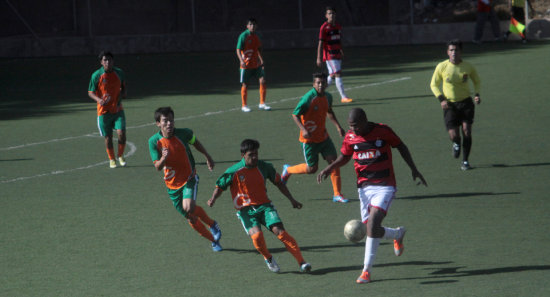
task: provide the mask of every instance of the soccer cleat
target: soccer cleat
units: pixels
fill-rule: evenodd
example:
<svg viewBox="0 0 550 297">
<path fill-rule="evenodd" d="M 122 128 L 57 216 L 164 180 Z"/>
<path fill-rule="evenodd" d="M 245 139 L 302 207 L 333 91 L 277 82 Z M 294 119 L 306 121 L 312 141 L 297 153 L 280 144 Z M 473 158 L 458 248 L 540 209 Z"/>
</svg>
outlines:
<svg viewBox="0 0 550 297">
<path fill-rule="evenodd" d="M 288 164 L 284 164 L 283 166 L 283 170 L 281 175 L 281 179 L 284 185 L 285 184 L 286 184 L 291 174 L 289 173 L 288 172 L 288 168 L 291 166 Z"/>
<path fill-rule="evenodd" d="M 333 196 L 333 202 L 346 203 L 350 202 L 348 201 L 350 200 L 346 199 L 342 196 Z"/>
<path fill-rule="evenodd" d="M 359 284 L 368 283 L 370 282 L 370 273 L 367 271 L 363 271 L 361 275 L 357 278 L 356 282 Z"/>
<path fill-rule="evenodd" d="M 280 270 L 280 268 L 273 257 L 269 258 L 271 259 L 265 259 L 265 262 L 269 270 L 273 272 L 278 273 Z"/>
<path fill-rule="evenodd" d="M 110 162 L 110 165 L 109 165 L 111 169 L 116 168 L 117 166 L 116 162 L 117 161 L 113 160 L 108 161 Z"/>
<path fill-rule="evenodd" d="M 214 252 L 218 252 L 223 250 L 222 246 L 220 245 L 218 241 L 213 241 L 211 245 L 212 245 L 212 249 Z"/>
<path fill-rule="evenodd" d="M 462 165 L 461 166 L 461 170 L 465 171 L 468 170 L 472 169 L 472 168 L 469 163 L 468 161 L 463 161 Z"/>
<path fill-rule="evenodd" d="M 247 106 L 242 106 L 241 110 L 244 112 L 249 112 L 252 110 Z"/>
<path fill-rule="evenodd" d="M 403 241 L 406 231 L 405 227 L 398 227 L 399 233 L 400 234 L 399 238 L 394 240 L 394 252 L 396 256 L 401 256 L 404 250 L 404 246 Z"/>
<path fill-rule="evenodd" d="M 300 265 L 300 272 L 307 273 L 311 271 L 311 265 L 309 263 L 305 262 Z"/>
<path fill-rule="evenodd" d="M 126 166 L 126 162 L 123 156 L 120 156 L 118 159 L 120 166 L 124 167 Z"/>
<path fill-rule="evenodd" d="M 221 230 L 219 227 L 218 223 L 214 221 L 214 224 L 209 228 L 212 235 L 213 235 L 214 241 L 218 242 L 221 238 L 222 235 Z"/>
<path fill-rule="evenodd" d="M 452 149 L 452 153 L 454 158 L 458 158 L 460 155 L 460 153 L 461 149 L 460 144 L 453 142 Z"/>
<path fill-rule="evenodd" d="M 265 104 L 259 104 L 258 108 L 259 106 L 259 110 L 260 109 L 267 111 L 271 110 L 271 107 Z"/>
<path fill-rule="evenodd" d="M 343 103 L 349 103 L 353 101 L 353 99 L 345 97 L 346 98 L 342 98 L 341 101 Z"/>
</svg>

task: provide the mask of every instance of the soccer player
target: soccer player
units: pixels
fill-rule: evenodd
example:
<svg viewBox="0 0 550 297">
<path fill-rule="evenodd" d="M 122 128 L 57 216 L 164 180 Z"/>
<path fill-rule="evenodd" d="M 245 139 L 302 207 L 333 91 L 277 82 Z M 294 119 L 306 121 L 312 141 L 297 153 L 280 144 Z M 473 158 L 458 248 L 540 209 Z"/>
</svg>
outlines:
<svg viewBox="0 0 550 297">
<path fill-rule="evenodd" d="M 176 129 L 174 125 L 174 111 L 169 107 L 161 107 L 155 111 L 154 116 L 156 124 L 161 130 L 148 140 L 150 154 L 155 168 L 159 171 L 164 170 L 164 180 L 167 187 L 169 196 L 175 208 L 187 219 L 190 226 L 202 236 L 210 241 L 213 251 L 221 251 L 222 248 L 219 242 L 221 235 L 221 231 L 216 221 L 212 220 L 206 213 L 202 207 L 195 204 L 198 189 L 199 177 L 196 173 L 194 158 L 189 145 L 193 145 L 197 151 L 203 154 L 206 158 L 208 168 L 211 172 L 214 166 L 214 162 L 202 144 L 196 137 L 192 130 L 186 128 L 182 129 Z M 204 223 L 208 226 L 208 231 Z"/>
<path fill-rule="evenodd" d="M 114 129 L 116 130 L 118 138 L 118 161 L 121 166 L 126 166 L 126 162 L 124 158 L 124 152 L 126 141 L 126 126 L 125 115 L 120 98 L 126 98 L 127 93 L 124 72 L 119 68 L 114 66 L 114 55 L 110 52 L 102 51 L 99 55 L 100 64 L 103 66 L 92 74 L 88 90 L 88 96 L 97 103 L 97 122 L 100 134 L 105 138 L 106 149 L 110 163 L 110 168 L 117 168 L 112 138 Z"/>
<path fill-rule="evenodd" d="M 260 87 L 259 85 L 260 100 L 259 109 L 268 111 L 272 108 L 265 104 L 266 94 L 266 84 L 264 68 L 264 61 L 262 55 L 262 44 L 256 32 L 257 28 L 257 21 L 251 17 L 247 23 L 247 30 L 241 33 L 238 39 L 236 51 L 237 56 L 240 62 L 240 73 L 241 93 L 242 105 L 241 110 L 244 112 L 250 112 L 251 110 L 247 104 L 247 99 L 248 81 L 252 78 L 258 78 Z"/>
<path fill-rule="evenodd" d="M 285 229 L 276 209 L 267 195 L 266 181 L 268 180 L 276 186 L 282 194 L 288 198 L 294 208 L 301 209 L 303 205 L 294 199 L 272 164 L 259 160 L 258 150 L 260 146 L 258 141 L 246 138 L 241 144 L 241 152 L 242 160 L 229 168 L 218 178 L 212 197 L 207 203 L 210 207 L 214 206 L 216 200 L 226 189 L 230 188 L 233 204 L 237 211 L 237 215 L 246 231 L 251 238 L 254 246 L 264 258 L 269 270 L 276 273 L 281 270 L 267 248 L 261 228 L 262 224 L 274 234 L 284 244 L 286 248 L 295 258 L 299 265 L 300 272 L 307 272 L 311 271 L 311 265 L 304 260 L 299 247 L 295 240 Z"/>
<path fill-rule="evenodd" d="M 444 121 L 452 144 L 452 153 L 455 158 L 460 157 L 461 147 L 461 140 L 460 129 L 462 132 L 462 137 L 463 159 L 461 167 L 462 171 L 471 169 L 469 162 L 469 157 L 472 144 L 472 126 L 474 119 L 475 106 L 473 102 L 480 105 L 481 101 L 479 93 L 480 89 L 480 79 L 476 70 L 472 64 L 462 60 L 462 42 L 457 39 L 447 42 L 447 52 L 449 59 L 438 64 L 433 74 L 430 86 L 433 93 L 438 99 L 443 110 Z M 469 85 L 470 80 L 473 82 L 475 94 L 472 101 Z"/>
<path fill-rule="evenodd" d="M 364 268 L 356 283 L 370 283 L 370 271 L 374 261 L 379 243 L 381 238 L 394 240 L 394 249 L 395 255 L 400 256 L 404 251 L 403 239 L 406 231 L 405 227 L 391 228 L 380 226 L 388 211 L 396 192 L 396 182 L 394 173 L 391 148 L 396 148 L 411 170 L 413 179 L 419 178 L 421 183 L 427 186 L 426 181 L 416 167 L 408 148 L 394 132 L 391 128 L 384 124 L 369 122 L 363 108 L 353 108 L 349 114 L 348 121 L 350 129 L 345 136 L 341 149 L 341 155 L 318 174 L 317 179 L 319 183 L 324 179 L 334 170 L 346 164 L 353 158 L 355 171 L 357 175 L 357 183 L 362 221 L 366 224 L 367 236 L 365 247 Z"/>
<path fill-rule="evenodd" d="M 341 76 L 342 57 L 344 56 L 341 43 L 342 26 L 336 22 L 336 10 L 330 6 L 325 8 L 327 21 L 323 23 L 320 29 L 318 46 L 317 51 L 317 66 L 321 68 L 322 61 L 326 62 L 326 65 L 329 72 L 328 83 L 330 85 L 333 79 L 340 94 L 342 103 L 348 103 L 354 101 L 346 96 Z"/>
<path fill-rule="evenodd" d="M 299 129 L 300 133 L 299 140 L 302 145 L 302 149 L 305 159 L 305 163 L 292 166 L 285 164 L 283 168 L 282 177 L 284 183 L 286 183 L 292 174 L 313 174 L 318 170 L 319 152 L 330 165 L 336 158 L 337 154 L 335 147 L 326 130 L 325 123 L 327 116 L 336 127 L 341 138 L 345 135 L 345 131 L 340 125 L 332 108 L 333 99 L 331 94 L 325 91 L 327 86 L 327 76 L 323 73 L 315 73 L 313 76 L 313 88 L 301 98 L 292 115 L 294 121 Z M 333 202 L 347 203 L 349 201 L 344 198 L 341 192 L 341 179 L 339 169 L 335 169 L 331 175 L 331 179 L 333 188 Z"/>
</svg>

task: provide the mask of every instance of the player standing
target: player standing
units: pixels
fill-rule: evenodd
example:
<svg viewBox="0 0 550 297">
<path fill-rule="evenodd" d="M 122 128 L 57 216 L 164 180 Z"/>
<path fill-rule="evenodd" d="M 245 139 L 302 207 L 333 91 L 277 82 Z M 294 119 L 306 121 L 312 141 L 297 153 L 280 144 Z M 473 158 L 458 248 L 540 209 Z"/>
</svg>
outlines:
<svg viewBox="0 0 550 297">
<path fill-rule="evenodd" d="M 354 108 L 350 111 L 348 121 L 350 130 L 345 136 L 341 149 L 341 155 L 332 163 L 318 174 L 317 179 L 319 183 L 324 179 L 334 170 L 346 164 L 353 158 L 355 171 L 357 175 L 357 183 L 362 220 L 366 224 L 367 232 L 365 247 L 364 268 L 356 283 L 370 283 L 370 270 L 374 262 L 378 246 L 381 238 L 394 240 L 394 249 L 395 255 L 400 256 L 404 250 L 403 239 L 406 231 L 405 227 L 391 228 L 380 226 L 388 211 L 396 192 L 396 182 L 394 173 L 391 148 L 396 148 L 411 170 L 413 179 L 419 178 L 422 184 L 427 185 L 426 181 L 416 167 L 408 148 L 394 132 L 391 128 L 385 125 L 368 121 L 366 114 L 363 109 Z"/>
<path fill-rule="evenodd" d="M 459 128 L 461 126 L 462 134 L 463 160 L 461 167 L 462 171 L 471 169 L 468 158 L 471 150 L 472 142 L 472 127 L 474 119 L 475 107 L 474 102 L 479 105 L 481 101 L 479 93 L 480 89 L 480 79 L 476 70 L 472 64 L 462 60 L 462 42 L 457 39 L 447 42 L 447 52 L 449 59 L 438 64 L 433 74 L 430 86 L 432 91 L 439 101 L 443 110 L 444 121 L 452 144 L 452 151 L 455 158 L 460 157 L 461 145 L 461 138 Z M 475 95 L 472 101 L 469 85 L 470 80 L 473 82 Z"/>
<path fill-rule="evenodd" d="M 169 196 L 174 206 L 188 221 L 191 227 L 195 230 L 202 236 L 212 242 L 212 247 L 213 251 L 221 251 L 222 247 L 219 243 L 221 236 L 221 231 L 216 221 L 212 220 L 206 213 L 202 207 L 198 206 L 195 202 L 198 189 L 199 178 L 196 172 L 194 158 L 189 146 L 192 145 L 206 157 L 208 168 L 211 172 L 214 166 L 214 162 L 209 154 L 190 129 L 176 129 L 174 125 L 174 111 L 169 107 L 161 107 L 156 110 L 154 115 L 156 124 L 161 130 L 148 140 L 150 155 L 157 170 L 164 170 L 164 180 L 167 187 Z M 204 224 L 210 226 L 208 231 Z"/>
<path fill-rule="evenodd" d="M 294 121 L 299 129 L 300 133 L 299 141 L 302 143 L 302 149 L 306 163 L 291 166 L 286 163 L 283 168 L 282 178 L 284 183 L 286 183 L 291 174 L 313 174 L 318 170 L 319 152 L 330 165 L 336 158 L 337 154 L 336 149 L 326 130 L 325 122 L 327 116 L 336 127 L 341 138 L 345 135 L 345 131 L 340 125 L 332 108 L 333 99 L 331 94 L 325 91 L 327 86 L 327 76 L 323 73 L 314 73 L 313 88 L 301 98 L 292 115 Z M 331 175 L 331 179 L 334 193 L 333 198 L 333 202 L 347 203 L 349 201 L 344 198 L 341 192 L 341 179 L 339 169 L 335 169 Z"/>
<path fill-rule="evenodd" d="M 258 78 L 259 82 L 260 103 L 259 108 L 267 111 L 271 109 L 271 107 L 265 104 L 266 94 L 266 84 L 264 68 L 264 61 L 262 55 L 262 44 L 256 32 L 257 28 L 257 21 L 251 17 L 247 23 L 247 30 L 241 33 L 238 39 L 236 51 L 237 56 L 240 62 L 240 73 L 241 93 L 242 105 L 241 110 L 244 112 L 250 112 L 251 110 L 247 104 L 247 99 L 248 81 L 252 78 Z"/>
<path fill-rule="evenodd" d="M 120 98 L 126 98 L 126 85 L 124 73 L 120 68 L 114 66 L 114 55 L 110 52 L 102 51 L 99 55 L 100 64 L 103 66 L 93 73 L 89 83 L 88 96 L 97 103 L 97 122 L 99 130 L 101 136 L 104 136 L 107 154 L 110 161 L 110 168 L 117 168 L 112 138 L 114 129 L 116 130 L 118 138 L 118 161 L 121 166 L 126 166 L 126 162 L 123 156 L 126 142 L 126 126 L 125 115 Z"/>
<path fill-rule="evenodd" d="M 336 10 L 330 6 L 325 8 L 327 21 L 323 23 L 320 29 L 318 46 L 317 51 L 317 59 L 316 63 L 318 67 L 321 67 L 322 61 L 326 62 L 327 67 L 329 72 L 328 83 L 330 85 L 333 79 L 340 94 L 342 103 L 348 103 L 354 101 L 346 96 L 341 76 L 341 68 L 343 56 L 343 52 L 341 43 L 342 27 L 340 24 L 336 23 Z"/>
<path fill-rule="evenodd" d="M 246 231 L 251 238 L 255 247 L 264 258 L 269 269 L 273 272 L 279 272 L 279 267 L 267 248 L 261 228 L 262 224 L 273 233 L 285 246 L 288 251 L 294 256 L 300 267 L 300 272 L 307 272 L 311 271 L 311 265 L 304 260 L 299 247 L 294 238 L 286 231 L 276 209 L 267 195 L 266 180 L 270 181 L 278 188 L 280 192 L 288 198 L 294 208 L 301 209 L 303 205 L 294 199 L 286 186 L 282 181 L 279 175 L 271 164 L 258 159 L 259 142 L 251 139 L 245 139 L 241 144 L 241 152 L 242 160 L 229 168 L 218 178 L 212 197 L 207 203 L 210 207 L 214 206 L 216 200 L 226 189 L 230 188 L 233 204 L 237 211 L 237 215 Z"/>
</svg>

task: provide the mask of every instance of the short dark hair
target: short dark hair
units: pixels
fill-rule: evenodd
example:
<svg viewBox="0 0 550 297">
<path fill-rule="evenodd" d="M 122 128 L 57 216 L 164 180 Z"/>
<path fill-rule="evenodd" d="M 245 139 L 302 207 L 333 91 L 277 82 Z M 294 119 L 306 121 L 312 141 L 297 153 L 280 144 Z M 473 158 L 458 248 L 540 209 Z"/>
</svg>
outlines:
<svg viewBox="0 0 550 297">
<path fill-rule="evenodd" d="M 256 24 L 257 24 L 257 20 L 254 18 L 250 18 L 247 20 L 247 24 L 251 23 Z"/>
<path fill-rule="evenodd" d="M 161 107 L 157 109 L 154 114 L 154 118 L 156 122 L 160 122 L 161 116 L 165 116 L 166 117 L 170 115 L 174 116 L 174 112 L 171 107 Z"/>
<path fill-rule="evenodd" d="M 325 12 L 330 10 L 334 12 L 336 12 L 336 9 L 332 6 L 326 6 L 325 11 Z"/>
<path fill-rule="evenodd" d="M 327 78 L 327 74 L 323 72 L 315 72 L 317 73 L 313 73 L 313 80 L 315 80 L 317 78 L 326 80 Z"/>
<path fill-rule="evenodd" d="M 257 140 L 251 139 L 246 139 L 242 141 L 241 144 L 240 150 L 242 154 L 246 154 L 244 153 L 255 150 L 258 150 L 260 146 L 260 144 Z"/>
<path fill-rule="evenodd" d="M 114 59 L 114 55 L 109 51 L 106 51 L 104 50 L 99 53 L 98 58 L 101 61 L 102 60 L 104 56 L 109 57 L 112 59 Z"/>
<path fill-rule="evenodd" d="M 462 41 L 459 39 L 453 39 L 447 42 L 447 48 L 448 50 L 449 46 L 453 45 L 460 49 L 461 51 L 462 49 Z"/>
</svg>

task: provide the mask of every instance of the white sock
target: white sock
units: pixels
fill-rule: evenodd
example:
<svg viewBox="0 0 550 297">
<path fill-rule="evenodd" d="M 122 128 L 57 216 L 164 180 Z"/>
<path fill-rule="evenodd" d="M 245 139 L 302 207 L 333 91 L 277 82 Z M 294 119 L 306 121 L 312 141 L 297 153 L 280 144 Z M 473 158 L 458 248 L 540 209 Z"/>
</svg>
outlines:
<svg viewBox="0 0 550 297">
<path fill-rule="evenodd" d="M 327 84 L 330 85 L 332 84 L 333 80 L 332 76 L 330 74 L 327 78 Z"/>
<path fill-rule="evenodd" d="M 383 238 L 386 239 L 395 239 L 399 238 L 399 230 L 395 228 L 393 228 L 383 227 L 385 231 Z"/>
<path fill-rule="evenodd" d="M 380 240 L 381 239 L 377 238 L 368 237 L 368 235 L 366 240 L 365 247 L 365 251 L 364 266 L 363 270 L 365 271 L 369 271 L 372 266 L 374 262 L 378 246 L 379 246 Z"/>
<path fill-rule="evenodd" d="M 342 98 L 347 98 L 346 94 L 345 94 L 343 85 L 341 77 L 336 77 L 335 80 L 336 86 Z"/>
</svg>

